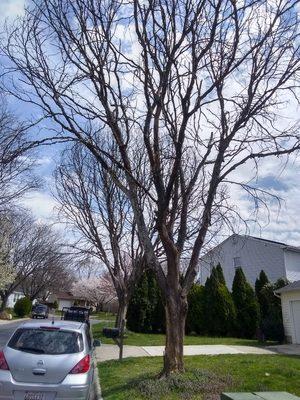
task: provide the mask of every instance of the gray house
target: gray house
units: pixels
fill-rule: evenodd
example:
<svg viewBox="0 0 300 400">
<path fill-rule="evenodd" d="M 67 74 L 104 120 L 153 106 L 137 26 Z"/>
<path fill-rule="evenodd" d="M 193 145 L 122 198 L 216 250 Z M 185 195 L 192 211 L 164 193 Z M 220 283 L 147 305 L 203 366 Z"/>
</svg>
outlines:
<svg viewBox="0 0 300 400">
<path fill-rule="evenodd" d="M 236 267 L 242 267 L 247 279 L 252 286 L 262 269 L 265 271 L 270 281 L 273 282 L 280 278 L 285 278 L 292 282 L 300 279 L 300 247 L 295 247 L 282 243 L 250 236 L 233 234 L 202 257 L 200 262 L 199 279 L 203 285 L 211 272 L 212 267 L 220 263 L 223 269 L 226 282 L 231 289 Z"/>
</svg>

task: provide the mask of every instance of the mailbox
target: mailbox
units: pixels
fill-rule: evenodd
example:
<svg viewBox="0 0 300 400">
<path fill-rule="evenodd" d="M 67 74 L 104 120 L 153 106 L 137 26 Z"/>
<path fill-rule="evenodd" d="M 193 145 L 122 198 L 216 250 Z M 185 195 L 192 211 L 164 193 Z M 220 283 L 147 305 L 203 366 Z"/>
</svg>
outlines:
<svg viewBox="0 0 300 400">
<path fill-rule="evenodd" d="M 106 338 L 110 338 L 114 339 L 115 338 L 119 338 L 120 336 L 120 329 L 118 328 L 103 328 L 103 334 Z"/>
</svg>

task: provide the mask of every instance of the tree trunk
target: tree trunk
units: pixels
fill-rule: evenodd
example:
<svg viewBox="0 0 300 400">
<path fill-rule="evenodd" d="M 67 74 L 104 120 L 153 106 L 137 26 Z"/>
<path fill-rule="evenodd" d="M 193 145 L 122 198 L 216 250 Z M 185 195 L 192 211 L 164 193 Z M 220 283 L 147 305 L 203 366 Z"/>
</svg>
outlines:
<svg viewBox="0 0 300 400">
<path fill-rule="evenodd" d="M 6 307 L 7 302 L 9 295 L 10 294 L 6 294 L 2 293 L 0 296 L 1 300 L 0 312 L 4 311 Z"/>
<path fill-rule="evenodd" d="M 115 323 L 115 327 L 121 328 L 122 324 L 122 321 L 126 321 L 126 317 L 128 305 L 128 302 L 124 299 L 119 299 L 119 306 L 117 314 Z M 125 328 L 126 324 L 126 322 L 124 325 Z"/>
<path fill-rule="evenodd" d="M 169 291 L 168 295 L 165 300 L 166 302 L 165 306 L 166 316 L 166 344 L 164 358 L 164 367 L 161 376 L 168 376 L 173 373 L 180 372 L 184 372 L 183 350 L 183 346 L 185 330 L 185 324 L 187 313 L 187 297 L 182 295 L 180 290 L 173 290 L 175 289 Z"/>
</svg>

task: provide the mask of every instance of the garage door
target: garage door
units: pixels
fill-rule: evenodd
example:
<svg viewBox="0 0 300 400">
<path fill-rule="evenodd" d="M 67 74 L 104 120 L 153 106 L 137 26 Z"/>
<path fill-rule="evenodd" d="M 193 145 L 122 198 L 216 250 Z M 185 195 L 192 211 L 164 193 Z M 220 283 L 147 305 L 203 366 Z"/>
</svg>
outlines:
<svg viewBox="0 0 300 400">
<path fill-rule="evenodd" d="M 296 343 L 299 344 L 300 344 L 300 301 L 292 301 L 292 312 L 293 316 L 294 328 Z"/>
<path fill-rule="evenodd" d="M 65 307 L 69 307 L 73 306 L 73 301 L 69 300 L 59 300 L 59 310 L 62 310 L 64 306 Z"/>
</svg>

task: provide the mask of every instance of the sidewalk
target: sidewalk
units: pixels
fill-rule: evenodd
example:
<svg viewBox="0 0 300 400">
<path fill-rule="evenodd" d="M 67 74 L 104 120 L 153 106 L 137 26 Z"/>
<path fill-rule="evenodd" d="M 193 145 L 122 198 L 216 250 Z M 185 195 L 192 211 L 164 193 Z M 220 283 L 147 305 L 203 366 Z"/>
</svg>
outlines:
<svg viewBox="0 0 300 400">
<path fill-rule="evenodd" d="M 209 355 L 232 354 L 258 354 L 271 355 L 277 353 L 265 348 L 246 346 L 213 345 L 191 345 L 187 346 L 184 346 L 184 356 L 195 355 Z M 142 347 L 138 346 L 128 346 L 124 345 L 124 358 L 131 357 L 140 357 L 163 356 L 165 346 L 146 346 Z M 101 362 L 109 360 L 118 359 L 119 351 L 118 347 L 115 345 L 111 345 L 103 344 L 102 346 L 96 349 L 96 358 L 98 362 Z"/>
</svg>

